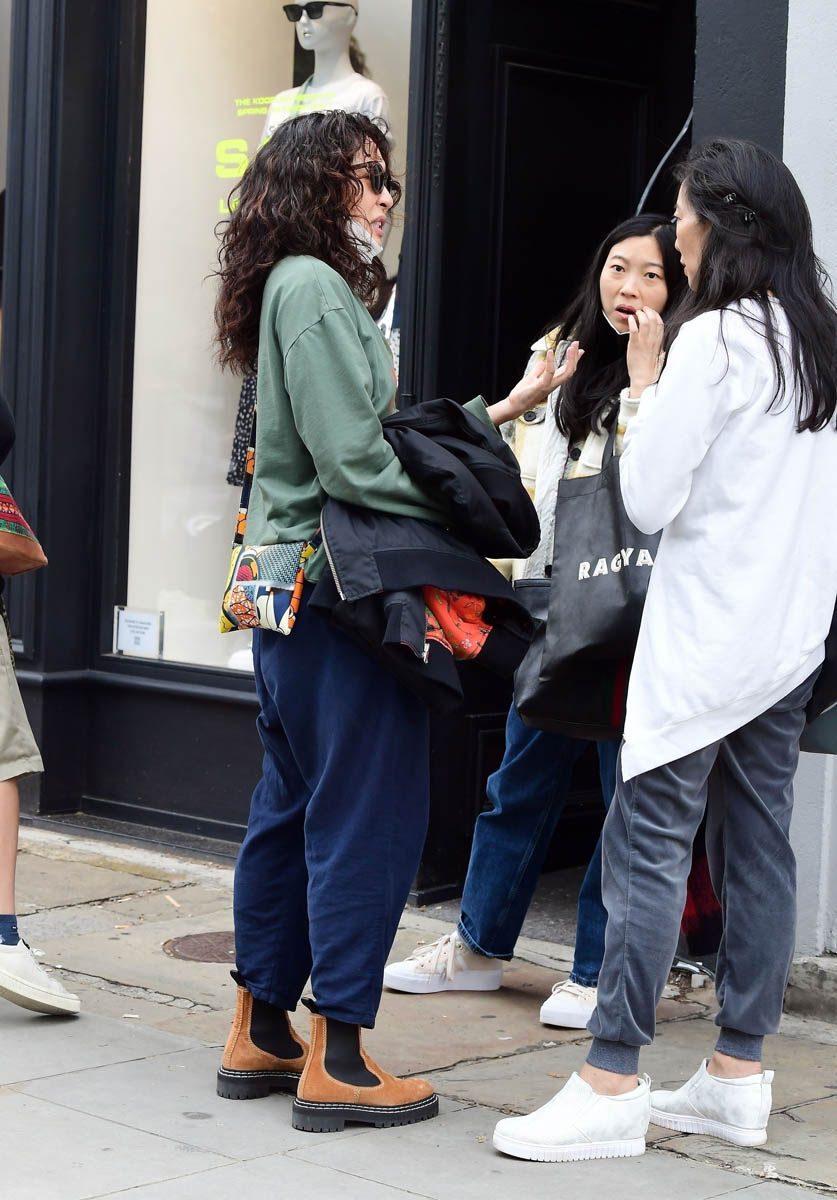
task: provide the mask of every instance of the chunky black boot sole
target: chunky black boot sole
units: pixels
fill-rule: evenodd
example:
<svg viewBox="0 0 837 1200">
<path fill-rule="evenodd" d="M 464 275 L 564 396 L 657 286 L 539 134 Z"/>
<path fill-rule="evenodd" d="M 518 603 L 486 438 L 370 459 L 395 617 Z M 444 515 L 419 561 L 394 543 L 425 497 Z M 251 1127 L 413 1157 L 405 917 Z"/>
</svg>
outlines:
<svg viewBox="0 0 837 1200">
<path fill-rule="evenodd" d="M 408 1105 L 384 1107 L 307 1101 L 296 1099 L 293 1104 L 292 1119 L 293 1128 L 302 1131 L 323 1133 L 343 1131 L 346 1122 L 365 1124 L 380 1128 L 400 1126 L 430 1119 L 438 1115 L 438 1096 L 434 1095 Z"/>
<path fill-rule="evenodd" d="M 217 1093 L 220 1097 L 237 1100 L 244 1100 L 267 1097 L 271 1092 L 280 1091 L 296 1092 L 302 1072 L 282 1071 L 238 1071 L 222 1068 L 217 1073 Z"/>
</svg>

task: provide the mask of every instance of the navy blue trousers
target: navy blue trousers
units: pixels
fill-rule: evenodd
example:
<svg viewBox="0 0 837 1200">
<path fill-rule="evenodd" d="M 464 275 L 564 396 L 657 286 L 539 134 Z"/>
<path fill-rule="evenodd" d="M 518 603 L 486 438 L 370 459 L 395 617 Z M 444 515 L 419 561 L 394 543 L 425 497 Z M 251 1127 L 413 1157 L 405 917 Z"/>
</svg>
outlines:
<svg viewBox="0 0 837 1200">
<path fill-rule="evenodd" d="M 426 707 L 368 655 L 306 605 L 310 588 L 291 636 L 256 630 L 253 662 L 261 710 L 257 724 L 264 748 L 263 775 L 253 794 L 247 833 L 236 864 L 234 904 L 237 965 L 252 995 L 290 1011 L 296 1007 L 310 973 L 317 1009 L 333 1018 L 372 1028 L 380 1001 L 383 971 L 422 851 L 429 811 L 428 718 Z"/>
</svg>

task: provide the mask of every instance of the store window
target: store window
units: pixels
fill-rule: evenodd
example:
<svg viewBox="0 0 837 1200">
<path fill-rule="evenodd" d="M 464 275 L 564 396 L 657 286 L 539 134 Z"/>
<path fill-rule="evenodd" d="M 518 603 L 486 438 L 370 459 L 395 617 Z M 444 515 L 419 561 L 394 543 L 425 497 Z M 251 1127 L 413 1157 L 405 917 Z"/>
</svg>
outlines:
<svg viewBox="0 0 837 1200">
<path fill-rule="evenodd" d="M 366 104 L 386 107 L 394 143 L 394 166 L 403 176 L 406 154 L 411 0 L 354 0 L 359 13 L 352 40 L 353 63 L 367 74 L 346 89 L 312 88 L 308 80 L 318 63 L 300 44 L 301 24 L 291 24 L 277 0 L 148 0 L 147 17 L 133 398 L 128 586 L 126 604 L 130 612 L 163 614 L 162 658 L 215 668 L 251 669 L 246 634 L 218 632 L 219 602 L 228 561 L 240 489 L 227 482 L 242 381 L 220 373 L 212 355 L 216 224 L 227 212 L 227 198 L 261 141 L 266 124 L 310 108 Z M 397 273 L 403 211 L 389 238 L 384 259 L 390 275 Z"/>
</svg>

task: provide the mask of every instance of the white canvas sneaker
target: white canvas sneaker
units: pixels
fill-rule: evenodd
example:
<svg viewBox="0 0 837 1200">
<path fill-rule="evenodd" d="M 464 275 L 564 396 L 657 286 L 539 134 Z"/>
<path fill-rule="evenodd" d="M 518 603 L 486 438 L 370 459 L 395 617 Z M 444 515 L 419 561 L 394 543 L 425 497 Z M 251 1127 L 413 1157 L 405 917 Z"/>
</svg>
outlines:
<svg viewBox="0 0 837 1200">
<path fill-rule="evenodd" d="M 597 1093 L 574 1072 L 562 1090 L 543 1106 L 527 1116 L 506 1118 L 497 1123 L 492 1143 L 496 1149 L 506 1154 L 529 1160 L 552 1162 L 636 1156 L 644 1153 L 649 1117 L 650 1081 L 645 1076 L 635 1090 L 618 1096 L 605 1096 Z"/>
<path fill-rule="evenodd" d="M 700 1068 L 687 1083 L 677 1090 L 654 1090 L 651 1095 L 651 1120 L 654 1124 L 682 1132 L 707 1134 L 740 1146 L 759 1146 L 767 1140 L 767 1125 L 772 1102 L 772 1070 L 734 1080 L 709 1075 L 705 1059 Z"/>
<path fill-rule="evenodd" d="M 597 988 L 583 986 L 568 979 L 553 986 L 551 996 L 541 1005 L 540 1016 L 541 1023 L 548 1025 L 571 1028 L 585 1029 L 596 1007 L 597 997 Z"/>
<path fill-rule="evenodd" d="M 27 1009 L 37 1012 L 60 1015 L 75 1014 L 80 1011 L 80 999 L 66 989 L 58 978 L 49 974 L 36 960 L 28 946 L 22 940 L 15 945 L 0 945 L 0 998 Z"/>
<path fill-rule="evenodd" d="M 454 930 L 426 946 L 419 946 L 405 961 L 389 964 L 384 970 L 383 985 L 394 990 L 411 993 L 432 993 L 446 991 L 483 991 L 496 990 L 501 986 L 503 971 L 497 960 L 474 952 L 462 942 Z"/>
</svg>

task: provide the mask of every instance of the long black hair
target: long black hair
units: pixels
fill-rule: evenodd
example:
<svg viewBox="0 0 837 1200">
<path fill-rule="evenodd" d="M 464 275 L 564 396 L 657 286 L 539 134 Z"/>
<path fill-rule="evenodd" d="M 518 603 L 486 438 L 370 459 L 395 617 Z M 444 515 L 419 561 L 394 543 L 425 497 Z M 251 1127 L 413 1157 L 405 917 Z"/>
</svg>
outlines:
<svg viewBox="0 0 837 1200">
<path fill-rule="evenodd" d="M 585 437 L 592 429 L 610 424 L 615 397 L 629 382 L 626 358 L 627 338 L 614 330 L 603 315 L 600 287 L 600 276 L 610 253 L 615 245 L 629 238 L 654 236 L 659 246 L 668 293 L 664 314 L 677 304 L 685 288 L 685 277 L 674 247 L 675 235 L 668 218 L 659 214 L 638 214 L 621 223 L 606 236 L 596 251 L 579 290 L 558 321 L 563 336 L 577 339 L 585 352 L 573 377 L 562 386 L 556 416 L 559 428 L 573 441 Z"/>
<path fill-rule="evenodd" d="M 666 345 L 670 345 L 685 322 L 707 311 L 723 310 L 743 299 L 752 300 L 760 309 L 759 325 L 768 343 L 777 375 L 773 406 L 785 395 L 786 377 L 769 295 L 778 297 L 790 326 L 790 354 L 798 430 L 819 430 L 829 424 L 837 410 L 837 309 L 827 293 L 828 275 L 814 252 L 810 212 L 792 173 L 775 155 L 751 141 L 717 137 L 694 148 L 675 171 L 697 216 L 709 224 L 697 279 L 666 327 Z"/>
</svg>

